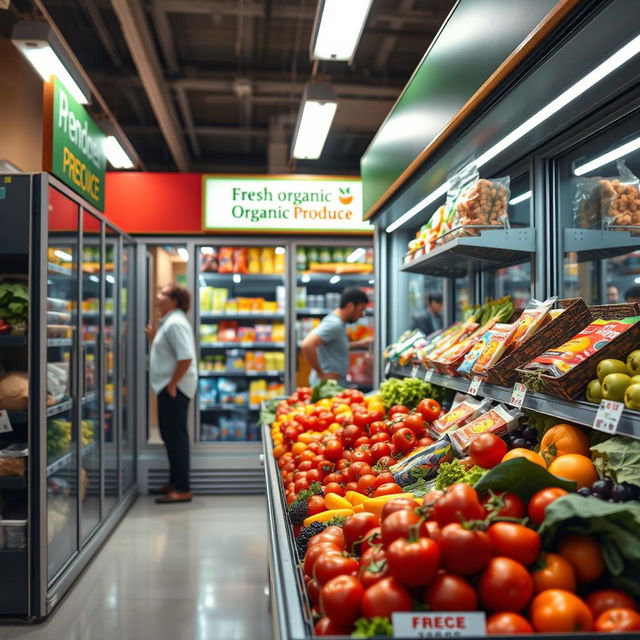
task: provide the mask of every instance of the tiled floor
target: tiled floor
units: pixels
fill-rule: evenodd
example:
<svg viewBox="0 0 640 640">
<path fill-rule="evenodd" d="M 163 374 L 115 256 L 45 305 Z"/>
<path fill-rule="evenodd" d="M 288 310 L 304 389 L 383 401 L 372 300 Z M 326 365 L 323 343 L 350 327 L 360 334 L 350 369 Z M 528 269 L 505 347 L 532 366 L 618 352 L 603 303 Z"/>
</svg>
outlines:
<svg viewBox="0 0 640 640">
<path fill-rule="evenodd" d="M 259 496 L 196 497 L 191 504 L 158 506 L 149 498 L 139 498 L 105 546 L 46 623 L 35 626 L 12 627 L 0 626 L 0 639 L 59 640 L 229 640 L 242 639 L 271 640 L 271 622 L 265 594 L 268 539 L 264 498 Z"/>
</svg>

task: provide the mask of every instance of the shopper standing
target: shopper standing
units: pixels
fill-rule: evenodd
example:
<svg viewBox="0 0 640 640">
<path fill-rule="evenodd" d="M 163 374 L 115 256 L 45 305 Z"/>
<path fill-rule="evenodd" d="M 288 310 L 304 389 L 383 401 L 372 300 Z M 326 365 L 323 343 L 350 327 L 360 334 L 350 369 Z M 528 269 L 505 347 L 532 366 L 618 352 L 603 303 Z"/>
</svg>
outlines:
<svg viewBox="0 0 640 640">
<path fill-rule="evenodd" d="M 166 448 L 169 461 L 170 473 L 169 482 L 157 490 L 151 490 L 150 493 L 162 495 L 155 502 L 162 504 L 190 502 L 192 498 L 189 480 L 189 440 L 187 427 L 189 403 L 196 393 L 197 385 L 196 355 L 193 331 L 186 315 L 190 305 L 190 294 L 184 287 L 173 285 L 162 288 L 156 298 L 160 322 L 156 332 L 150 325 L 144 329 L 151 342 L 149 367 L 151 387 L 158 397 L 158 411 L 160 432 Z"/>
<path fill-rule="evenodd" d="M 355 322 L 363 316 L 369 301 L 367 296 L 361 289 L 351 288 L 342 292 L 339 307 L 324 317 L 319 326 L 312 331 L 302 342 L 301 347 L 302 352 L 312 369 L 309 381 L 312 387 L 321 381 L 329 379 L 336 380 L 341 386 L 346 386 L 346 380 L 349 364 L 349 350 L 367 348 L 372 342 L 371 338 L 349 342 L 346 330 L 346 324 Z"/>
<path fill-rule="evenodd" d="M 427 336 L 434 332 L 442 329 L 444 325 L 442 313 L 443 309 L 443 296 L 439 293 L 431 293 L 428 297 L 428 302 L 427 309 L 425 314 L 414 318 L 414 326 L 422 331 Z"/>
</svg>

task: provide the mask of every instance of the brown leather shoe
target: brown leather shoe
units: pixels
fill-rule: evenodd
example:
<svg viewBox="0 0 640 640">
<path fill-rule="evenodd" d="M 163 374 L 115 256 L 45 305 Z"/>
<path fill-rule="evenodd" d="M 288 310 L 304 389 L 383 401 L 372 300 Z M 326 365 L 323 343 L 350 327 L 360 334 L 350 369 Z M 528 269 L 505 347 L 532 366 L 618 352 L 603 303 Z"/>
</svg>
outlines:
<svg viewBox="0 0 640 640">
<path fill-rule="evenodd" d="M 155 502 L 159 504 L 166 504 L 188 502 L 192 501 L 192 492 L 180 492 L 173 490 L 167 494 L 163 496 L 156 499 Z"/>
<path fill-rule="evenodd" d="M 149 495 L 165 495 L 169 493 L 175 489 L 175 485 L 171 483 L 167 483 L 162 486 L 158 488 L 149 488 Z"/>
</svg>

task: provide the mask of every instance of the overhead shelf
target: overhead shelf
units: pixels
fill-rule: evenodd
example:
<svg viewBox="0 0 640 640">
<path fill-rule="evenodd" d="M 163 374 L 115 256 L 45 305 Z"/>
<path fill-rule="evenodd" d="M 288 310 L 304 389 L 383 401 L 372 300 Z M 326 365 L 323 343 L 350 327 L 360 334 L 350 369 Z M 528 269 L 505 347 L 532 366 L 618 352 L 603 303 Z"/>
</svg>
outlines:
<svg viewBox="0 0 640 640">
<path fill-rule="evenodd" d="M 47 465 L 47 476 L 51 475 L 60 469 L 66 466 L 72 460 L 73 452 L 69 451 L 58 458 L 54 461 Z M 93 441 L 88 445 L 83 448 L 81 453 L 82 457 L 83 457 L 90 453 L 97 445 L 97 441 Z"/>
<path fill-rule="evenodd" d="M 425 255 L 401 266 L 401 271 L 443 277 L 465 277 L 470 270 L 477 271 L 500 268 L 519 263 L 530 259 L 536 248 L 535 228 L 518 228 L 514 229 L 481 230 L 478 236 L 455 238 Z"/>
<path fill-rule="evenodd" d="M 284 313 L 272 313 L 250 312 L 243 313 L 239 312 L 228 313 L 224 312 L 200 312 L 200 320 L 204 321 L 209 320 L 284 320 Z"/>
<path fill-rule="evenodd" d="M 629 253 L 640 248 L 640 235 L 633 235 L 627 231 L 616 231 L 593 229 L 568 228 L 564 230 L 564 252 L 577 252 L 579 262 L 611 258 Z"/>
<path fill-rule="evenodd" d="M 201 350 L 230 349 L 228 348 L 249 349 L 273 349 L 277 348 L 281 349 L 285 347 L 285 342 L 218 342 L 216 343 L 200 343 Z"/>
<path fill-rule="evenodd" d="M 314 272 L 298 273 L 297 278 L 298 284 L 319 285 L 340 285 L 340 283 L 351 283 L 368 284 L 370 280 L 374 279 L 373 269 L 370 273 L 320 273 Z M 341 279 L 334 283 L 328 282 L 337 275 Z"/>
<path fill-rule="evenodd" d="M 284 274 L 237 274 L 229 273 L 207 272 L 200 272 L 198 275 L 205 278 L 207 282 L 216 280 L 228 284 L 240 285 L 243 283 L 265 283 L 284 284 Z M 238 282 L 234 281 L 234 276 L 241 280 Z"/>
<path fill-rule="evenodd" d="M 296 309 L 296 314 L 299 316 L 306 316 L 323 317 L 327 315 L 333 311 L 333 309 L 306 308 L 305 308 L 300 309 Z M 374 312 L 372 309 L 365 309 L 365 316 L 373 316 Z"/>
<path fill-rule="evenodd" d="M 536 392 L 527 391 L 524 399 L 523 408 L 554 417 L 560 420 L 575 423 L 588 427 L 592 427 L 599 405 L 578 400 L 568 401 L 558 397 Z M 618 426 L 617 433 L 640 439 L 640 412 L 624 410 Z M 508 404 L 514 388 L 488 384 L 482 382 L 476 395 L 489 398 L 497 402 Z M 471 381 L 465 378 L 448 376 L 433 372 L 430 383 L 458 391 L 467 393 Z M 387 376 L 394 377 L 412 377 L 413 367 L 391 367 Z M 419 367 L 414 377 L 423 379 L 427 369 Z"/>
<path fill-rule="evenodd" d="M 279 377 L 284 376 L 284 371 L 244 371 L 233 370 L 229 371 L 199 371 L 199 377 Z"/>
<path fill-rule="evenodd" d="M 54 263 L 48 262 L 47 269 L 49 273 L 54 274 L 61 275 L 69 277 L 73 275 L 73 271 L 70 269 L 61 266 Z"/>
<path fill-rule="evenodd" d="M 72 339 L 68 338 L 47 338 L 47 347 L 61 347 L 72 346 Z"/>
<path fill-rule="evenodd" d="M 64 412 L 69 411 L 72 407 L 72 400 L 67 400 L 57 404 L 47 407 L 46 412 L 46 417 L 51 417 Z"/>
<path fill-rule="evenodd" d="M 0 347 L 17 346 L 26 346 L 28 343 L 28 336 L 25 334 L 21 335 L 0 335 Z"/>
</svg>

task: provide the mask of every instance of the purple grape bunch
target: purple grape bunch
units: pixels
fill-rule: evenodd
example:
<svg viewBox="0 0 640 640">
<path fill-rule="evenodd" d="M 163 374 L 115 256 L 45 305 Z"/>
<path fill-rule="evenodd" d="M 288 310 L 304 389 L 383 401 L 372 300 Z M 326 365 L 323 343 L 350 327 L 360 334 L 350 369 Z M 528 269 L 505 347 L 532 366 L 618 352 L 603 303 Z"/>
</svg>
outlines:
<svg viewBox="0 0 640 640">
<path fill-rule="evenodd" d="M 523 448 L 533 450 L 537 444 L 538 438 L 538 432 L 535 427 L 526 425 L 520 425 L 505 437 L 505 441 L 510 448 Z"/>
</svg>

